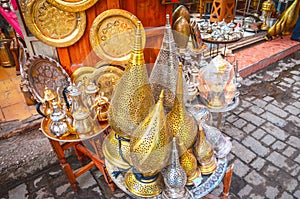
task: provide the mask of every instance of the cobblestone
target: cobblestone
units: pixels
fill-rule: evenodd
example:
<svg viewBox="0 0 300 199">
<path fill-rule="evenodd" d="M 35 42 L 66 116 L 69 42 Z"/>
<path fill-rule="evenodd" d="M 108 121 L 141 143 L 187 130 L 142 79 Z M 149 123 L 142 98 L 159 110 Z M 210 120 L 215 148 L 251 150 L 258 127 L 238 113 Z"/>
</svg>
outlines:
<svg viewBox="0 0 300 199">
<path fill-rule="evenodd" d="M 266 189 L 266 197 L 272 199 L 278 198 L 277 197 L 279 193 L 279 190 L 278 189 L 273 187 L 267 186 Z"/>
<path fill-rule="evenodd" d="M 257 126 L 258 126 L 262 125 L 265 121 L 265 120 L 251 113 L 247 112 L 244 112 L 240 114 L 240 118 L 241 117 L 249 122 L 253 123 L 254 124 Z"/>
<path fill-rule="evenodd" d="M 260 157 L 256 157 L 258 158 L 254 160 L 251 164 L 252 167 L 258 171 L 262 169 L 266 162 L 267 161 L 263 159 Z"/>
<path fill-rule="evenodd" d="M 287 122 L 287 121 L 269 112 L 266 112 L 262 114 L 261 117 L 267 120 L 275 125 L 279 127 L 283 127 L 286 126 Z"/>
<path fill-rule="evenodd" d="M 251 112 L 257 115 L 259 115 L 263 113 L 264 111 L 265 110 L 255 105 L 254 105 L 250 107 L 249 106 L 249 110 L 253 111 Z"/>
<path fill-rule="evenodd" d="M 295 147 L 296 148 L 300 149 L 300 139 L 299 138 L 294 136 L 290 136 L 288 140 L 287 139 L 287 143 Z"/>
<path fill-rule="evenodd" d="M 247 133 L 249 134 L 251 132 L 257 128 L 253 125 L 249 123 L 247 123 L 247 125 L 243 127 L 243 129 L 242 130 Z"/>
<path fill-rule="evenodd" d="M 297 108 L 291 105 L 288 105 L 283 109 L 294 115 L 298 115 L 300 112 L 300 110 Z"/>
<path fill-rule="evenodd" d="M 294 197 L 288 193 L 287 192 L 283 192 L 280 198 L 281 199 L 293 199 Z"/>
<path fill-rule="evenodd" d="M 238 159 L 234 161 L 235 167 L 234 173 L 238 176 L 243 178 L 249 171 L 250 169 L 248 166 Z"/>
<path fill-rule="evenodd" d="M 262 157 L 264 157 L 268 154 L 270 150 L 262 145 L 260 142 L 249 136 L 250 137 L 246 137 L 242 142 L 244 145 L 248 147 L 258 155 Z"/>
<path fill-rule="evenodd" d="M 263 138 L 260 140 L 267 145 L 271 145 L 273 143 L 275 143 L 273 142 L 277 140 L 272 136 L 268 134 Z"/>
<path fill-rule="evenodd" d="M 294 148 L 290 146 L 288 146 L 288 148 L 283 151 L 283 154 L 288 157 L 292 157 L 295 153 L 296 155 L 297 150 Z"/>
<path fill-rule="evenodd" d="M 250 172 L 245 178 L 245 180 L 249 183 L 257 186 L 257 185 L 261 186 L 265 186 L 266 181 L 264 177 L 263 177 L 257 172 L 253 170 L 253 171 Z"/>
<path fill-rule="evenodd" d="M 249 150 L 245 147 L 236 141 L 234 139 L 232 142 L 233 147 L 232 148 L 232 153 L 238 157 L 240 157 L 244 162 L 249 163 L 253 160 L 256 156 L 253 152 Z"/>
<path fill-rule="evenodd" d="M 282 140 L 282 141 L 286 139 L 288 136 L 288 134 L 284 131 L 276 126 L 268 122 L 269 123 L 264 124 L 262 127 L 266 132 L 272 135 L 278 139 Z"/>
<path fill-rule="evenodd" d="M 275 100 L 270 103 L 280 108 L 284 108 L 286 105 L 286 104 L 282 102 L 279 102 L 276 100 Z"/>
<path fill-rule="evenodd" d="M 263 108 L 268 104 L 266 102 L 260 99 L 255 99 L 253 102 L 254 104 L 261 108 Z"/>
<path fill-rule="evenodd" d="M 286 147 L 286 144 L 281 141 L 278 141 L 278 140 L 272 145 L 272 149 L 277 150 L 275 151 L 280 151 Z"/>
<path fill-rule="evenodd" d="M 248 198 L 245 196 L 248 196 L 251 192 L 253 188 L 251 186 L 247 185 L 245 187 L 241 189 L 238 193 L 238 196 L 241 198 Z"/>
<path fill-rule="evenodd" d="M 259 139 L 263 137 L 266 133 L 265 131 L 261 129 L 259 129 L 255 130 L 252 134 L 252 136 L 259 140 Z"/>
<path fill-rule="evenodd" d="M 283 118 L 287 117 L 288 113 L 281 109 L 271 104 L 268 104 L 265 108 L 265 110 L 269 111 L 273 113 L 282 118 Z"/>
</svg>

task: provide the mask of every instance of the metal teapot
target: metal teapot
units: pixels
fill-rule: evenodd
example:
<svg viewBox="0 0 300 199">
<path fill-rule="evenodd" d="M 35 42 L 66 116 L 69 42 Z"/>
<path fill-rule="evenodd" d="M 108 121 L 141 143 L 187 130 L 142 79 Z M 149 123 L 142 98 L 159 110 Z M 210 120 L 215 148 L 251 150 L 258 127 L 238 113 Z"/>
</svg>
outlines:
<svg viewBox="0 0 300 199">
<path fill-rule="evenodd" d="M 61 110 L 59 104 L 55 101 L 54 100 L 52 104 L 53 106 L 53 112 L 50 116 L 50 120 L 49 129 L 52 134 L 58 137 L 65 137 L 71 134 L 74 134 L 77 139 L 78 137 L 78 136 L 76 132 L 68 122 L 65 114 L 64 111 Z"/>
<path fill-rule="evenodd" d="M 52 101 L 56 99 L 57 98 L 57 94 L 55 94 L 50 88 L 49 90 L 47 86 L 46 85 L 44 93 L 44 97 L 42 101 L 36 104 L 36 109 L 39 114 L 46 118 L 46 117 L 50 116 L 53 112 L 53 108 Z M 43 107 L 43 111 L 41 110 L 41 106 Z"/>
</svg>

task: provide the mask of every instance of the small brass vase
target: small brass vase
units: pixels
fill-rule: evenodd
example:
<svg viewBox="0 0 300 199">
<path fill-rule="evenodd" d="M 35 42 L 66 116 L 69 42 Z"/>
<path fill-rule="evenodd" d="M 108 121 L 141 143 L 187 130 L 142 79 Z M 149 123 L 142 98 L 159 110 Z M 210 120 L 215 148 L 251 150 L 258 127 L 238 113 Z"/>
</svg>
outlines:
<svg viewBox="0 0 300 199">
<path fill-rule="evenodd" d="M 207 175 L 213 173 L 217 167 L 217 163 L 216 158 L 214 155 L 214 152 L 212 147 L 208 141 L 206 140 L 204 132 L 201 126 L 199 128 L 199 137 L 194 147 L 194 153 L 200 165 L 200 168 L 203 175 Z"/>
<path fill-rule="evenodd" d="M 195 156 L 193 153 L 192 149 L 187 149 L 180 157 L 180 163 L 185 172 L 187 176 L 187 180 L 186 184 L 187 186 L 191 186 L 194 185 L 193 180 L 194 180 L 201 177 L 201 171 L 198 166 L 196 157 Z"/>
</svg>

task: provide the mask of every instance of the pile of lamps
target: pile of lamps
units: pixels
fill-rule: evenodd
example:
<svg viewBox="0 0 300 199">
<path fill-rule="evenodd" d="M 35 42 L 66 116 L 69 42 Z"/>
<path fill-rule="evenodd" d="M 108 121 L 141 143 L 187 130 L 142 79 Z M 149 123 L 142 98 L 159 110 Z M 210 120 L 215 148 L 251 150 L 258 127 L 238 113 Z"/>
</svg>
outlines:
<svg viewBox="0 0 300 199">
<path fill-rule="evenodd" d="M 161 194 L 166 198 L 188 198 L 189 194 L 186 188 L 196 186 L 202 175 L 208 175 L 213 173 L 217 166 L 217 158 L 225 158 L 231 149 L 231 142 L 217 129 L 207 124 L 211 114 L 205 106 L 199 105 L 186 108 L 187 85 L 183 73 L 183 66 L 179 61 L 172 32 L 169 21 L 169 14 L 166 18 L 166 27 L 160 51 L 149 78 L 147 72 L 144 57 L 141 38 L 141 24 L 139 23 L 136 30 L 135 41 L 132 52 L 123 76 L 118 81 L 113 94 L 108 112 L 108 121 L 113 131 L 105 138 L 102 147 L 106 162 L 118 169 L 112 172 L 115 178 L 123 173 L 125 187 L 134 195 L 142 197 L 152 197 Z"/>
</svg>

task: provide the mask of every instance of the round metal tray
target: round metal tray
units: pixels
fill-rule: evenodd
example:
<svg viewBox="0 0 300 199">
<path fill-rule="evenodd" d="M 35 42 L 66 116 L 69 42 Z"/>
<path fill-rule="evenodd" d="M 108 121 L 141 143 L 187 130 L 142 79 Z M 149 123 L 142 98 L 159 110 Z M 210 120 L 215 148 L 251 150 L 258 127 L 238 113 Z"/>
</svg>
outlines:
<svg viewBox="0 0 300 199">
<path fill-rule="evenodd" d="M 55 47 L 65 47 L 70 46 L 76 42 L 81 38 L 84 33 L 86 26 L 86 15 L 84 11 L 80 12 L 69 12 L 63 11 L 57 8 L 45 0 L 28 0 L 25 9 L 24 18 L 27 26 L 31 33 L 42 42 Z"/>
<path fill-rule="evenodd" d="M 109 63 L 121 64 L 129 59 L 135 39 L 135 31 L 138 25 L 138 18 L 131 13 L 125 10 L 119 9 L 111 9 L 101 13 L 101 14 L 97 16 L 93 22 L 92 26 L 90 30 L 90 42 L 96 54 L 101 58 Z M 142 40 L 143 47 L 145 46 L 146 36 L 143 27 L 141 27 L 142 31 Z"/>
<path fill-rule="evenodd" d="M 69 76 L 66 71 L 62 68 L 58 62 L 53 59 L 43 55 L 36 55 L 29 58 L 26 63 L 24 67 L 24 75 L 29 85 L 29 90 L 37 102 L 42 102 L 43 100 L 45 88 L 46 86 L 55 93 L 59 87 L 60 91 L 71 85 L 71 80 Z"/>
<path fill-rule="evenodd" d="M 202 182 L 199 186 L 195 187 L 190 187 L 188 188 L 190 192 L 193 196 L 192 198 L 200 198 L 206 195 L 216 188 L 221 182 L 224 176 L 227 169 L 228 162 L 226 158 L 222 159 L 218 159 L 217 166 L 216 170 L 210 175 L 202 176 L 203 178 Z M 119 169 L 115 167 L 107 161 L 105 161 L 106 167 L 110 176 L 115 184 L 124 192 L 130 196 L 134 198 L 141 198 L 128 191 L 125 186 L 124 181 L 124 175 L 122 172 L 116 179 L 112 174 L 113 171 L 119 171 Z M 159 195 L 155 197 L 151 197 L 151 199 L 161 199 L 162 197 L 163 196 Z"/>
<path fill-rule="evenodd" d="M 83 11 L 93 6 L 98 0 L 71 0 L 73 1 L 67 0 L 46 0 L 50 3 L 60 9 L 69 12 L 78 12 Z"/>
<path fill-rule="evenodd" d="M 50 121 L 51 123 L 50 119 L 44 118 L 41 123 L 41 127 L 40 129 L 46 137 L 50 138 L 51 139 L 56 141 L 67 142 L 75 142 L 87 140 L 92 138 L 105 131 L 109 126 L 108 122 L 104 122 L 100 123 L 101 127 L 101 130 L 98 132 L 90 136 L 82 138 L 77 138 L 74 136 L 73 135 L 64 137 L 65 138 L 61 139 L 51 133 L 49 129 Z"/>
</svg>

